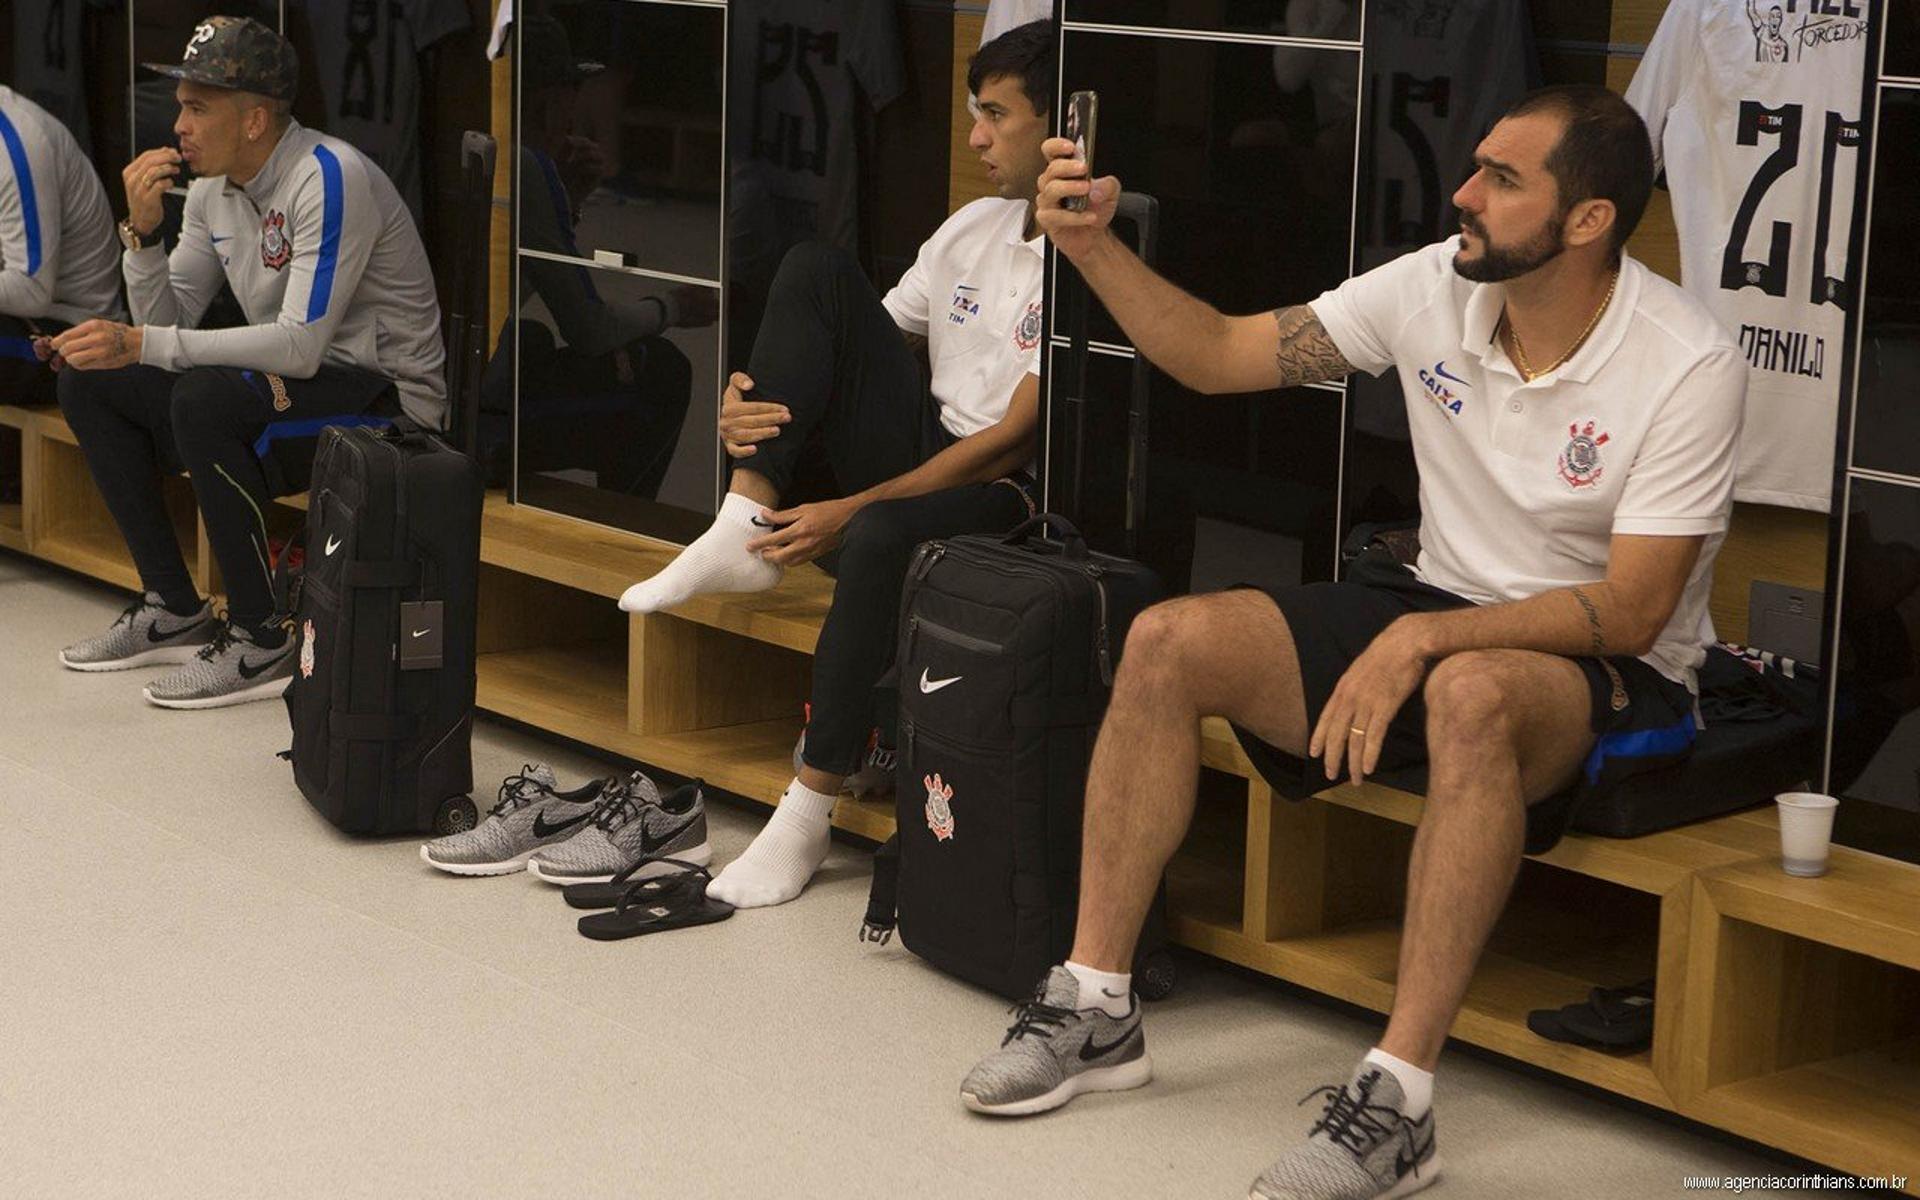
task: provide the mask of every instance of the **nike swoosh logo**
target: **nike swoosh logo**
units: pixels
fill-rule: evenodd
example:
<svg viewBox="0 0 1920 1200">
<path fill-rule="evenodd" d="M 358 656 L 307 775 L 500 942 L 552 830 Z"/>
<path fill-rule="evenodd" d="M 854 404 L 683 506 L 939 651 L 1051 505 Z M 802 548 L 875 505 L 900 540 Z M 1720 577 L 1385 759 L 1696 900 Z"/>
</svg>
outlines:
<svg viewBox="0 0 1920 1200">
<path fill-rule="evenodd" d="M 696 818 L 691 817 L 657 837 L 649 836 L 643 828 L 641 849 L 643 855 L 655 853 L 680 835 L 693 825 Z"/>
<path fill-rule="evenodd" d="M 427 629 L 412 631 L 411 636 L 414 638 L 419 638 L 432 632 L 431 628 Z"/>
<path fill-rule="evenodd" d="M 1472 386 L 1469 382 L 1447 371 L 1444 366 L 1444 360 L 1442 360 L 1435 366 L 1435 373 L 1442 377 L 1465 386 Z"/>
<path fill-rule="evenodd" d="M 232 235 L 212 235 L 211 242 L 215 244 L 231 239 Z"/>
<path fill-rule="evenodd" d="M 196 620 L 170 630 L 163 630 L 157 622 L 149 626 L 147 632 L 148 640 L 152 643 L 159 643 L 188 632 L 204 624 L 207 618 L 203 617 Z"/>
<path fill-rule="evenodd" d="M 532 829 L 533 835 L 537 838 L 544 838 L 586 822 L 594 814 L 592 809 L 564 821 L 549 825 L 544 822 L 544 814 L 536 814 Z"/>
<path fill-rule="evenodd" d="M 1091 1062 L 1108 1054 L 1126 1045 L 1140 1032 L 1137 1024 L 1130 1028 L 1119 1038 L 1105 1045 L 1098 1045 L 1091 1036 L 1083 1043 L 1079 1051 L 1079 1056 L 1082 1061 Z"/>
<path fill-rule="evenodd" d="M 330 536 L 324 548 L 324 552 L 325 556 L 331 556 L 338 548 L 340 543 L 337 539 Z"/>
<path fill-rule="evenodd" d="M 750 517 L 750 524 L 758 528 L 773 529 L 782 527 L 771 522 L 763 521 L 758 515 Z"/>
<path fill-rule="evenodd" d="M 928 669 L 924 669 L 919 683 L 919 687 L 923 694 L 930 694 L 961 680 L 963 676 L 957 676 L 939 680 L 929 680 Z"/>
<path fill-rule="evenodd" d="M 269 669 L 285 658 L 285 653 L 274 656 L 256 665 L 249 664 L 243 655 L 237 665 L 238 673 L 245 679 L 251 679 L 255 678 Z"/>
</svg>

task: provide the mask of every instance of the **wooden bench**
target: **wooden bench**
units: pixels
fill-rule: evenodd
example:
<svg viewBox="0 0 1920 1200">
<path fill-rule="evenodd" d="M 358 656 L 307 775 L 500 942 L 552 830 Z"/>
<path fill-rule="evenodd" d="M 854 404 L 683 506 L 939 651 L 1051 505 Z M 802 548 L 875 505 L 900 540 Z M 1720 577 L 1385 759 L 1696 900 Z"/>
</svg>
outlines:
<svg viewBox="0 0 1920 1200">
<path fill-rule="evenodd" d="M 0 505 L 0 547 L 17 550 L 133 591 L 139 590 L 139 579 L 125 544 L 95 485 L 72 430 L 58 408 L 0 405 L 0 438 L 18 438 L 22 476 L 21 504 Z M 163 493 L 192 579 L 203 595 L 216 595 L 224 591 L 188 477 L 181 475 L 162 478 Z M 289 534 L 299 525 L 304 496 L 283 497 L 268 516 L 270 534 Z"/>
<path fill-rule="evenodd" d="M 1920 868 L 1841 848 L 1824 879 L 1789 879 L 1778 870 L 1775 816 L 1760 809 L 1628 841 L 1576 833 L 1523 865 L 1513 898 L 1481 960 L 1453 1033 L 1460 1040 L 1844 1170 L 1920 1180 Z M 483 517 L 478 704 L 487 711 L 771 805 L 788 782 L 814 648 L 833 584 L 812 566 L 790 572 L 780 588 L 752 596 L 702 596 L 670 614 L 622 614 L 613 602 L 630 583 L 660 570 L 678 548 L 489 497 Z M 1280 800 L 1257 778 L 1223 721 L 1202 725 L 1202 781 L 1193 830 L 1168 870 L 1172 934 L 1183 945 L 1381 1013 L 1392 1004 L 1407 856 L 1424 800 L 1380 785 L 1333 787 L 1305 804 Z M 19 513 L 0 507 L 0 543 L 130 588 L 133 571 L 58 411 L 0 408 L 0 436 L 21 436 L 26 487 Z M 1527 1011 L 1579 1001 L 1589 988 L 1657 977 L 1654 1046 L 1621 1056 L 1545 1041 L 1524 1028 Z M 893 831 L 893 806 L 845 797 L 834 812 L 836 826 L 877 841 Z M 169 493 L 198 579 L 212 570 L 188 492 Z M 297 500 L 278 507 L 291 524 Z"/>
</svg>

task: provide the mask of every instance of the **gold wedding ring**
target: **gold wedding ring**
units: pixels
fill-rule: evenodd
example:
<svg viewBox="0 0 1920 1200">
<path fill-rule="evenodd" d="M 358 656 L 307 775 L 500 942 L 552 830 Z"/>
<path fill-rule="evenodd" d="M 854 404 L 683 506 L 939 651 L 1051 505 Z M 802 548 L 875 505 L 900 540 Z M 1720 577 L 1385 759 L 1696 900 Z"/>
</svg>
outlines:
<svg viewBox="0 0 1920 1200">
<path fill-rule="evenodd" d="M 1359 727 L 1350 727 L 1350 733 L 1357 735 L 1364 736 L 1367 734 L 1367 730 Z"/>
</svg>

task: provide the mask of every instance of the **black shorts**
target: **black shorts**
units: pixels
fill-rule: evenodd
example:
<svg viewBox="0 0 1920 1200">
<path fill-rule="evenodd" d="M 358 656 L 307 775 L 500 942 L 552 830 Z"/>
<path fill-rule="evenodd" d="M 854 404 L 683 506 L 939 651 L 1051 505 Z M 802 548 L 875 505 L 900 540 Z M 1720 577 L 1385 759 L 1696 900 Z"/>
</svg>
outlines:
<svg viewBox="0 0 1920 1200">
<path fill-rule="evenodd" d="M 1678 762 L 1690 753 L 1697 731 L 1693 694 L 1639 659 L 1627 656 L 1573 657 L 1588 680 L 1594 746 L 1577 782 L 1529 808 L 1526 853 L 1541 853 L 1557 842 L 1581 804 L 1631 775 Z M 1287 622 L 1298 653 L 1309 729 L 1315 723 L 1336 685 L 1351 664 L 1391 622 L 1407 613 L 1444 611 L 1472 605 L 1469 600 L 1423 583 L 1387 552 L 1372 549 L 1355 560 L 1345 580 L 1265 590 Z M 1373 778 L 1400 789 L 1424 794 L 1427 782 L 1426 711 L 1422 692 L 1416 689 L 1390 723 Z M 1322 763 L 1293 756 L 1235 725 L 1238 740 L 1261 777 L 1282 796 L 1299 801 L 1329 787 Z"/>
</svg>

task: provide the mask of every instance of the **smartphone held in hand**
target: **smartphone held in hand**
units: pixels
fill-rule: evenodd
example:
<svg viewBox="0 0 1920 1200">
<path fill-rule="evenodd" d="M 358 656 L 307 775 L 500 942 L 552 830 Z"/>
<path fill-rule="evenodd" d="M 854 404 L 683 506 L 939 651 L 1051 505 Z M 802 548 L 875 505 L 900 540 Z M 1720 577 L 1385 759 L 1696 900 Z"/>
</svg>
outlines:
<svg viewBox="0 0 1920 1200">
<path fill-rule="evenodd" d="M 1066 127 L 1064 136 L 1075 144 L 1075 159 L 1085 164 L 1087 168 L 1086 178 L 1090 181 L 1094 178 L 1094 158 L 1098 111 L 1098 97 L 1095 91 L 1078 91 L 1071 94 L 1065 112 Z M 1088 205 L 1088 198 L 1084 196 L 1066 197 L 1063 207 L 1073 211 L 1085 211 Z"/>
</svg>

